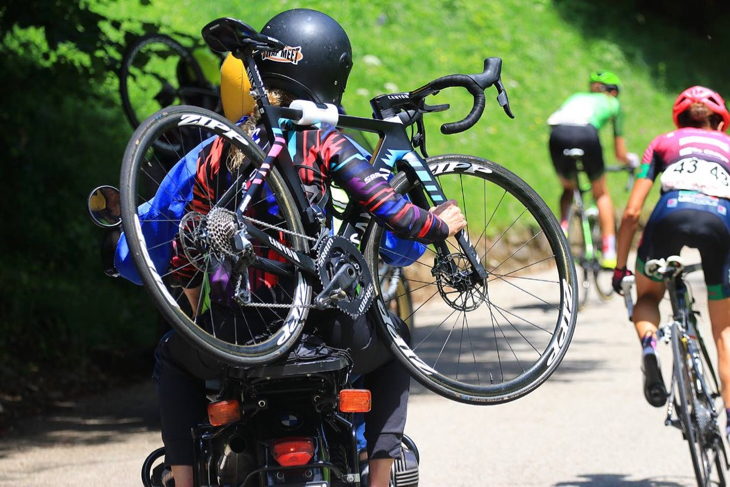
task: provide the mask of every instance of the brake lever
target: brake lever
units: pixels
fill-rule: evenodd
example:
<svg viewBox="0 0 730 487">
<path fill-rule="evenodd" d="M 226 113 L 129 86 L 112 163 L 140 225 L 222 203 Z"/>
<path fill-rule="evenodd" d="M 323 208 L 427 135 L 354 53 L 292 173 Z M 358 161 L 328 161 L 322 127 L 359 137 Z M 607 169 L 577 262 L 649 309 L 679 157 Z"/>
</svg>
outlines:
<svg viewBox="0 0 730 487">
<path fill-rule="evenodd" d="M 510 107 L 507 93 L 502 82 L 501 78 L 496 81 L 495 86 L 498 92 L 497 100 L 500 105 L 508 116 L 513 119 L 515 118 L 512 112 Z"/>
<path fill-rule="evenodd" d="M 449 104 L 429 105 L 425 103 L 421 103 L 421 110 L 425 112 L 429 112 L 429 113 L 445 111 L 449 109 L 450 105 Z"/>
</svg>

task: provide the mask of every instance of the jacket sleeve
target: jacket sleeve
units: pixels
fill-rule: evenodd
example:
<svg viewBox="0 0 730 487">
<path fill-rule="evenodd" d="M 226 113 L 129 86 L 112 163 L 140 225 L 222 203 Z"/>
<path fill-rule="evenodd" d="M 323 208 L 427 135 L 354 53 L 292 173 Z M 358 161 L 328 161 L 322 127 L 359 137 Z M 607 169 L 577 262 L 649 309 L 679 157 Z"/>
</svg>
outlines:
<svg viewBox="0 0 730 487">
<path fill-rule="evenodd" d="M 426 243 L 443 240 L 448 236 L 448 226 L 436 215 L 411 203 L 404 197 L 396 193 L 389 184 L 384 175 L 377 172 L 366 159 L 343 135 L 336 131 L 329 131 L 320 148 L 320 155 L 327 163 L 332 179 L 381 223 L 396 235 Z"/>
</svg>

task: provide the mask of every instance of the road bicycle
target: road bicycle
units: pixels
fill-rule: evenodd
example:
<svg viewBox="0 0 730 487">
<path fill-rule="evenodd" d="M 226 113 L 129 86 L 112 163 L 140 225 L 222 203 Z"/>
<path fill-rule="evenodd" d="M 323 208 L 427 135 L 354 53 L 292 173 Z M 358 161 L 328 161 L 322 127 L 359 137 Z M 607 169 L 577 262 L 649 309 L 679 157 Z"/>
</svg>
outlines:
<svg viewBox="0 0 730 487">
<path fill-rule="evenodd" d="M 578 287 L 579 301 L 579 308 L 584 307 L 587 302 L 592 281 L 596 289 L 598 296 L 603 300 L 609 299 L 613 293 L 612 280 L 612 268 L 602 267 L 602 236 L 598 218 L 598 209 L 592 196 L 587 199 L 586 195 L 593 195 L 583 168 L 582 159 L 584 152 L 581 148 L 565 149 L 564 154 L 574 160 L 577 168 L 576 181 L 572 202 L 567 214 L 568 226 L 567 234 L 572 254 L 577 266 L 580 283 Z M 627 166 L 618 165 L 605 167 L 605 172 L 617 172 L 626 171 L 628 175 L 626 190 L 630 190 L 633 185 L 634 177 L 634 169 Z"/>
<path fill-rule="evenodd" d="M 184 105 L 161 110 L 138 127 L 125 151 L 120 181 L 123 229 L 141 280 L 164 316 L 182 336 L 224 363 L 243 368 L 266 364 L 285 356 L 301 334 L 310 308 L 337 308 L 356 317 L 366 313 L 396 357 L 419 383 L 444 397 L 470 404 L 495 404 L 514 400 L 534 390 L 555 371 L 567 351 L 576 323 L 575 269 L 565 238 L 554 215 L 535 191 L 517 176 L 492 161 L 468 155 L 427 156 L 423 114 L 447 109 L 448 105 L 428 106 L 424 99 L 450 87 L 464 87 L 474 96 L 474 106 L 465 119 L 441 126 L 444 135 L 468 130 L 481 118 L 485 104 L 484 90 L 495 85 L 501 107 L 511 116 L 508 98 L 501 80 L 501 58 L 486 58 L 482 74 L 444 76 L 410 92 L 380 95 L 371 100 L 374 118 L 340 115 L 335 107 L 297 100 L 287 107 L 269 105 L 252 53 L 281 51 L 286 46 L 234 19 L 218 19 L 202 29 L 204 38 L 213 51 L 228 52 L 243 60 L 270 143 L 265 152 L 245 132 L 214 112 Z M 370 163 L 384 175 L 393 173 L 390 186 L 424 209 L 455 199 L 469 221 L 467 228 L 448 240 L 429 245 L 424 255 L 406 269 L 413 294 L 421 293 L 413 314 L 420 322 L 409 342 L 383 302 L 386 289 L 377 277 L 381 243 L 385 230 L 355 202 L 348 202 L 342 223 L 333 236 L 324 224 L 325 209 L 308 201 L 285 145 L 281 124 L 308 125 L 317 122 L 378 134 L 379 141 Z M 179 205 L 188 201 L 193 188 L 172 187 L 152 148 L 155 141 L 175 130 L 192 127 L 200 132 L 201 140 L 210 136 L 245 155 L 248 162 L 222 176 L 226 189 L 205 214 L 188 211 L 180 217 L 170 214 L 170 206 L 160 206 L 160 197 Z M 231 286 L 232 306 L 249 311 L 265 308 L 280 314 L 266 329 L 233 337 L 221 337 L 200 318 L 211 305 L 203 294 L 196 313 L 169 288 L 169 258 L 173 240 L 196 268 L 206 286 L 223 275 Z M 279 278 L 278 298 L 275 303 L 259 300 L 248 289 L 250 273 L 263 271 Z M 182 161 L 182 170 L 195 170 L 195 161 Z"/>
<path fill-rule="evenodd" d="M 136 38 L 127 47 L 123 55 L 119 78 L 119 90 L 124 112 L 133 129 L 138 127 L 140 123 L 161 108 L 177 105 L 194 105 L 222 113 L 220 98 L 220 84 L 219 69 L 224 57 L 218 53 L 214 53 L 194 39 L 178 34 L 179 38 L 186 38 L 193 44 L 187 47 L 171 36 L 163 33 L 150 33 Z M 170 136 L 168 142 L 158 141 L 158 149 L 163 151 L 178 152 L 181 144 Z"/>
<path fill-rule="evenodd" d="M 694 309 L 694 299 L 685 278 L 690 273 L 701 269 L 701 264 L 685 265 L 681 256 L 672 256 L 666 259 L 651 259 L 645 265 L 645 271 L 650 278 L 664 280 L 672 310 L 671 319 L 660 326 L 657 335 L 658 340 L 671 343 L 673 362 L 671 387 L 669 391 L 665 424 L 680 429 L 688 443 L 698 486 L 718 485 L 725 486 L 728 467 L 727 455 L 718 418 L 725 409 L 720 392 L 720 384 L 696 319 L 700 313 Z M 633 300 L 631 294 L 634 278 L 630 275 L 621 282 L 630 320 L 633 314 Z"/>
</svg>

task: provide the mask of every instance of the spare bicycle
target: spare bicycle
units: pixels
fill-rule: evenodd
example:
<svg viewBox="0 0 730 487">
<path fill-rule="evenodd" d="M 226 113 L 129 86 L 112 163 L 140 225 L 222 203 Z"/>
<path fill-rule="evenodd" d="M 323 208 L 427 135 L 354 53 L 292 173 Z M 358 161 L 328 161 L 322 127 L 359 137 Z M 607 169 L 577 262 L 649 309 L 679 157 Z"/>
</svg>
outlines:
<svg viewBox="0 0 730 487">
<path fill-rule="evenodd" d="M 223 362 L 240 368 L 269 363 L 285 355 L 297 341 L 310 309 L 334 307 L 352 315 L 366 313 L 412 376 L 427 388 L 450 399 L 473 404 L 496 404 L 516 399 L 539 387 L 556 369 L 567 351 L 576 323 L 575 269 L 565 238 L 554 215 L 535 191 L 517 176 L 492 161 L 468 155 L 427 156 L 423 114 L 448 109 L 448 105 L 428 106 L 425 99 L 451 87 L 464 87 L 474 96 L 474 107 L 464 120 L 441 126 L 444 135 L 468 130 L 481 118 L 485 105 L 484 90 L 494 85 L 500 105 L 511 116 L 507 95 L 501 81 L 501 59 L 486 58 L 482 74 L 444 76 L 410 92 L 380 95 L 372 100 L 374 119 L 339 115 L 336 108 L 297 100 L 287 108 L 270 105 L 252 53 L 281 51 L 285 45 L 234 19 L 218 19 L 202 29 L 204 38 L 213 51 L 228 52 L 243 60 L 271 145 L 264 152 L 245 132 L 216 113 L 196 107 L 180 106 L 161 110 L 137 128 L 125 152 L 121 176 L 122 224 L 141 280 L 166 318 L 180 334 Z M 455 199 L 467 218 L 468 227 L 449 240 L 430 245 L 424 255 L 406 269 L 419 322 L 409 346 L 382 301 L 387 289 L 378 277 L 379 253 L 385 230 L 354 202 L 348 202 L 339 229 L 333 236 L 323 224 L 323 209 L 308 203 L 286 147 L 280 123 L 308 125 L 317 122 L 378 134 L 380 141 L 370 163 L 383 174 L 395 173 L 390 186 L 424 209 Z M 152 146 L 173 131 L 193 128 L 200 133 L 199 141 L 211 136 L 242 151 L 250 163 L 221 176 L 228 188 L 205 214 L 189 212 L 178 219 L 160 201 L 184 205 L 194 188 L 171 186 Z M 185 301 L 168 288 L 170 248 L 177 234 L 183 251 L 208 283 L 213 272 L 227 272 L 227 281 L 233 284 L 235 305 L 245 309 L 270 308 L 281 314 L 264 335 L 220 337 L 201 323 Z M 287 304 L 256 301 L 247 288 L 249 273 L 263 271 L 280 277 Z M 195 171 L 195 162 L 183 159 L 188 146 L 181 149 L 178 171 Z M 254 219 L 248 210 L 264 203 L 276 212 L 260 211 Z M 212 266 L 223 257 L 231 266 Z M 149 220 L 159 224 L 150 235 Z"/>
<path fill-rule="evenodd" d="M 701 269 L 701 264 L 685 265 L 681 257 L 673 256 L 666 259 L 653 259 L 644 264 L 648 277 L 664 280 L 672 310 L 671 319 L 659 327 L 656 338 L 671 343 L 673 361 L 672 378 L 665 423 L 680 429 L 688 443 L 698 486 L 718 485 L 727 486 L 726 476 L 728 467 L 727 455 L 718 418 L 724 410 L 719 381 L 697 322 L 698 312 L 694 310 L 694 299 L 685 277 L 692 272 Z M 634 283 L 633 275 L 621 282 L 630 320 L 633 314 L 633 302 L 630 291 Z"/>
<path fill-rule="evenodd" d="M 565 155 L 572 158 L 576 162 L 577 172 L 573 201 L 568 211 L 567 219 L 569 224 L 567 235 L 573 257 L 578 267 L 578 277 L 581 283 L 578 287 L 579 301 L 579 308 L 584 307 L 587 302 L 592 281 L 599 297 L 603 300 L 609 299 L 613 292 L 612 281 L 612 268 L 605 268 L 602 264 L 602 236 L 598 216 L 598 209 L 593 199 L 586 199 L 586 194 L 591 194 L 591 188 L 586 179 L 582 164 L 583 150 L 579 148 L 573 148 L 564 150 Z M 626 171 L 628 175 L 626 190 L 630 190 L 633 185 L 635 169 L 627 166 L 618 165 L 605 167 L 605 172 L 621 172 Z"/>
<path fill-rule="evenodd" d="M 219 70 L 224 57 L 220 53 L 211 52 L 205 45 L 199 45 L 199 40 L 191 39 L 191 46 L 187 47 L 169 35 L 161 33 L 150 33 L 134 39 L 127 47 L 123 55 L 119 77 L 119 89 L 123 110 L 132 128 L 138 127 L 140 123 L 161 108 L 177 105 L 190 105 L 202 107 L 221 113 Z M 157 150 L 176 152 L 181 147 L 177 141 L 165 143 L 159 140 Z"/>
</svg>

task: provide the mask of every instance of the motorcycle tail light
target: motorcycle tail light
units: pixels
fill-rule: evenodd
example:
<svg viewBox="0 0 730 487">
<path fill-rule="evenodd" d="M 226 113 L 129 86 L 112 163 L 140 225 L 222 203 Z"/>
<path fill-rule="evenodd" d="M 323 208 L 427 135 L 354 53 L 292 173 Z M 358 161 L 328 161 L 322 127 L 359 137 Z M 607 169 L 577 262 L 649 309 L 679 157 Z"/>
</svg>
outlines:
<svg viewBox="0 0 730 487">
<path fill-rule="evenodd" d="M 346 389 L 339 392 L 339 409 L 343 412 L 369 412 L 371 408 L 371 391 L 364 389 Z"/>
<path fill-rule="evenodd" d="M 221 426 L 233 423 L 239 421 L 241 418 L 241 414 L 240 405 L 238 400 L 226 400 L 210 403 L 207 408 L 209 421 L 212 426 Z"/>
<path fill-rule="evenodd" d="M 314 454 L 314 441 L 310 438 L 294 437 L 274 441 L 272 444 L 272 454 L 274 458 L 280 465 L 285 467 L 306 465 L 310 461 Z"/>
</svg>

